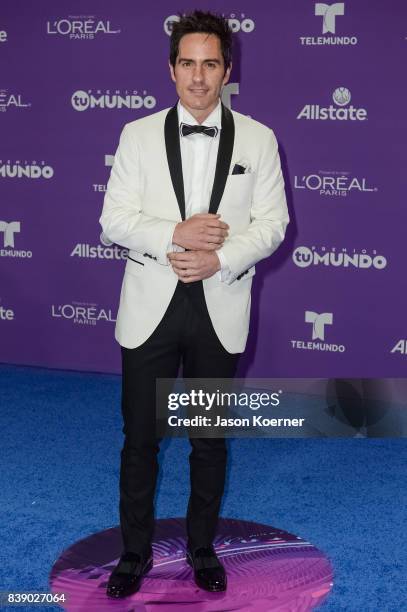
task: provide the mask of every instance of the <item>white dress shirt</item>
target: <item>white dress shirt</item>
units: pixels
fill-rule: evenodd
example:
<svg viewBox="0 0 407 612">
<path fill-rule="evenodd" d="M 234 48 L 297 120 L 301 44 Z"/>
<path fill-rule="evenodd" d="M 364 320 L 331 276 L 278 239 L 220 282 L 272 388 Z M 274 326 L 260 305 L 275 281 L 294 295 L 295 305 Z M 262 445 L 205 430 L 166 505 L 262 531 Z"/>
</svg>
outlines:
<svg viewBox="0 0 407 612">
<path fill-rule="evenodd" d="M 213 137 L 197 133 L 186 136 L 180 135 L 180 143 L 185 199 L 185 215 L 186 219 L 196 214 L 208 212 L 214 179 L 218 152 L 221 126 L 221 103 L 219 99 L 218 105 L 202 124 L 209 127 L 216 126 L 219 132 Z M 191 125 L 199 125 L 199 123 L 179 101 L 177 106 L 179 127 L 182 122 Z M 225 255 L 218 250 L 216 252 L 220 260 L 221 268 L 218 273 L 221 281 L 226 281 L 231 273 L 226 261 Z M 185 249 L 171 242 L 168 251 L 185 251 Z"/>
</svg>

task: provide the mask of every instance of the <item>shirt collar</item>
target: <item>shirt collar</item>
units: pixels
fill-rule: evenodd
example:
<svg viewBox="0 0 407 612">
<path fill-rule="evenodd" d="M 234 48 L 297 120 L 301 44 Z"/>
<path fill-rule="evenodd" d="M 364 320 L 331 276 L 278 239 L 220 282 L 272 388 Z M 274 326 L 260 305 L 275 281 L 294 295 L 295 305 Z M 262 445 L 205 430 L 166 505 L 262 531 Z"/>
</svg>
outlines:
<svg viewBox="0 0 407 612">
<path fill-rule="evenodd" d="M 221 127 L 221 103 L 220 98 L 218 104 L 208 117 L 204 120 L 204 125 L 210 127 L 216 126 L 220 131 Z M 182 122 L 191 125 L 199 125 L 198 121 L 189 113 L 187 109 L 183 106 L 179 100 L 177 105 L 178 115 L 178 120 L 179 126 Z"/>
</svg>

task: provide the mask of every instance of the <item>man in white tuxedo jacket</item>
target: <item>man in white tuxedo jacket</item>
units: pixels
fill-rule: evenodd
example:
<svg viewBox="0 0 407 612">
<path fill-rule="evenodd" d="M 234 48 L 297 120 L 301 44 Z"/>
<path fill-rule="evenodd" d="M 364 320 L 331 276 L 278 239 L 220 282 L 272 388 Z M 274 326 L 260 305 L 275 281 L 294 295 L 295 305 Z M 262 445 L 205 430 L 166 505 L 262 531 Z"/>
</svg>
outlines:
<svg viewBox="0 0 407 612">
<path fill-rule="evenodd" d="M 123 554 L 109 581 L 107 592 L 111 597 L 123 597 L 138 590 L 143 575 L 152 567 L 151 543 L 154 525 L 153 502 L 158 468 L 157 455 L 160 446 L 155 431 L 155 379 L 176 377 L 180 363 L 186 378 L 231 378 L 235 374 L 238 358 L 245 348 L 249 327 L 251 285 L 256 263 L 272 254 L 283 240 L 289 219 L 276 139 L 271 129 L 242 114 L 227 109 L 220 101 L 221 88 L 229 79 L 231 68 L 231 33 L 225 19 L 196 10 L 175 23 L 171 37 L 170 70 L 179 98 L 175 106 L 127 124 L 123 129 L 107 189 L 100 221 L 107 238 L 129 250 L 121 292 L 115 336 L 121 346 L 123 370 L 122 409 L 125 439 L 121 457 L 120 488 L 120 519 L 123 542 Z M 187 561 L 193 567 L 196 584 L 209 591 L 226 590 L 226 576 L 213 547 L 226 470 L 226 447 L 224 438 L 191 439 L 192 451 L 190 457 L 191 492 L 187 512 Z"/>
</svg>

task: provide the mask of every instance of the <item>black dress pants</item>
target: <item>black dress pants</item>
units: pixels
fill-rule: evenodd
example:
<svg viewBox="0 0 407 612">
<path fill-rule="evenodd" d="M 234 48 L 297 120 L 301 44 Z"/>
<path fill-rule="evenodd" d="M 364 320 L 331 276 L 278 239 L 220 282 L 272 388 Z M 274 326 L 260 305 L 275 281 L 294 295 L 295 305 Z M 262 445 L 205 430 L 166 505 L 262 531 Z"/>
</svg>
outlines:
<svg viewBox="0 0 407 612">
<path fill-rule="evenodd" d="M 233 378 L 240 353 L 232 354 L 226 351 L 216 335 L 207 310 L 202 282 L 187 284 L 179 282 L 172 299 L 163 318 L 151 336 L 140 346 L 134 349 L 122 348 L 122 406 L 124 443 L 121 455 L 120 482 L 120 521 L 124 550 L 144 554 L 149 553 L 154 529 L 154 499 L 158 470 L 157 456 L 160 442 L 156 435 L 156 378 L 176 378 L 181 362 L 184 378 Z M 211 545 L 215 535 L 221 501 L 224 489 L 227 454 L 225 438 L 190 438 L 191 452 L 189 456 L 190 470 L 190 493 L 186 519 L 188 544 L 192 549 Z"/>
</svg>

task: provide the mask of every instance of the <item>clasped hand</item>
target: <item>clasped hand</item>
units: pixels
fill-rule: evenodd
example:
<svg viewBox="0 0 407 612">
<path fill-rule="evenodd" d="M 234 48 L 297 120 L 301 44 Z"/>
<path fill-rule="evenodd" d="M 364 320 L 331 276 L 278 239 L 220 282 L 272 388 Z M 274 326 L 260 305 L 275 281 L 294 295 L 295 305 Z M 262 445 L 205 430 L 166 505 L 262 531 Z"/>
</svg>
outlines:
<svg viewBox="0 0 407 612">
<path fill-rule="evenodd" d="M 168 257 L 174 271 L 183 282 L 188 283 L 208 278 L 217 272 L 221 267 L 216 251 L 222 246 L 228 234 L 229 226 L 220 220 L 220 214 L 196 214 L 184 221 L 177 224 L 173 237 L 174 243 L 188 250 L 180 253 L 169 253 Z"/>
</svg>

